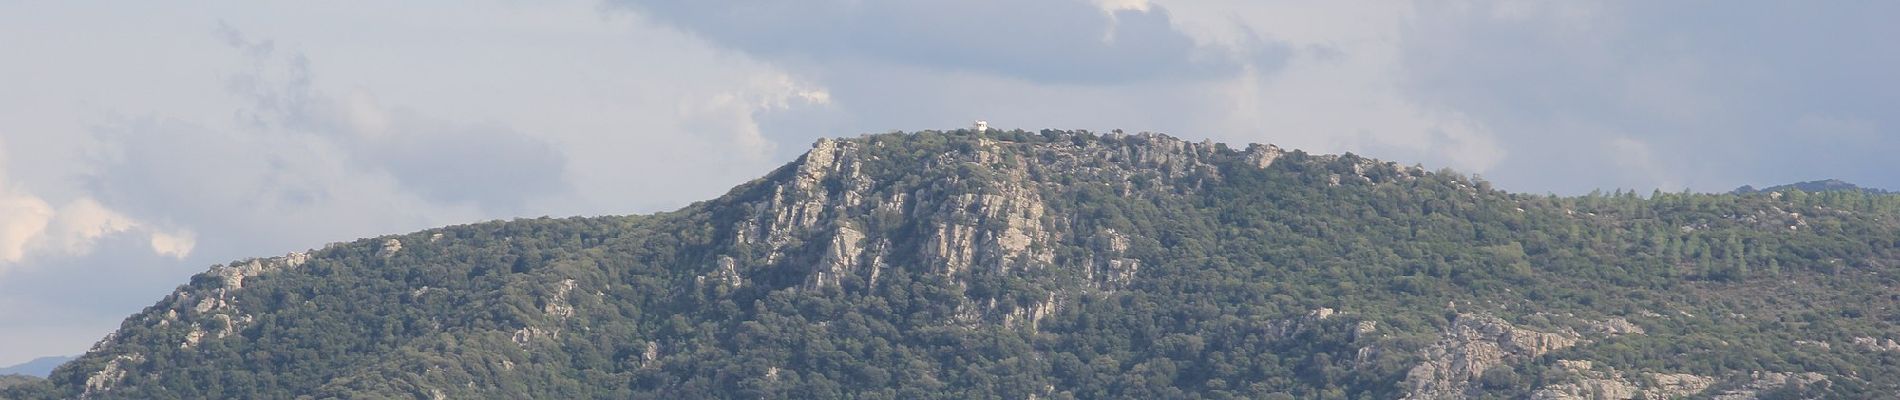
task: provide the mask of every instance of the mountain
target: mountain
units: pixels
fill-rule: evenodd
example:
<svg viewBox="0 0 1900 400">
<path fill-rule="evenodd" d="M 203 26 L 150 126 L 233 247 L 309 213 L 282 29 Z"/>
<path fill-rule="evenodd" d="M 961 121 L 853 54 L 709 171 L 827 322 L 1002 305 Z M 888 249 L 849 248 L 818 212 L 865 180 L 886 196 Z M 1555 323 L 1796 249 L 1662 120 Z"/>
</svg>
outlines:
<svg viewBox="0 0 1900 400">
<path fill-rule="evenodd" d="M 0 367 L 0 375 L 24 375 L 40 377 L 45 377 L 55 367 L 74 358 L 69 356 L 54 356 L 50 357 L 42 357 L 17 365 L 5 367 Z"/>
<path fill-rule="evenodd" d="M 316 398 L 1009 398 L 1013 399 L 1184 398 L 1452 399 L 1457 398 L 1890 398 L 1900 391 L 1900 295 L 1900 196 L 1838 191 L 1806 195 L 1631 193 L 1570 197 L 1512 194 L 1451 171 L 1436 172 L 1351 155 L 1316 155 L 1264 145 L 1238 147 L 1146 134 L 958 130 L 822 140 L 798 160 L 710 200 L 652 215 L 486 222 L 333 244 L 312 251 L 213 265 L 41 382 L 7 388 L 0 397 L 25 399 Z"/>
<path fill-rule="evenodd" d="M 1882 189 L 1861 187 L 1844 181 L 1833 179 L 1826 179 L 1773 186 L 1761 189 L 1756 189 L 1751 186 L 1745 185 L 1736 189 L 1730 193 L 1738 194 L 1783 192 L 1793 190 L 1797 190 L 1810 193 L 1832 191 L 1857 191 L 1875 194 L 1887 194 L 1891 192 Z"/>
</svg>

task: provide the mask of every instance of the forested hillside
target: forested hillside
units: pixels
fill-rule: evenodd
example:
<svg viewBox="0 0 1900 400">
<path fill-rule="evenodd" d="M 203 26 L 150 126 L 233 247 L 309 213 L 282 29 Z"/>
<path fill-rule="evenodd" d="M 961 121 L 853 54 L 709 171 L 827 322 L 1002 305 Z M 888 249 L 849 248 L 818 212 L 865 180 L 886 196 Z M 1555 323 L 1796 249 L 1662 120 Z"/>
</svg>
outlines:
<svg viewBox="0 0 1900 400">
<path fill-rule="evenodd" d="M 1807 192 L 1848 191 L 1858 191 L 1873 194 L 1893 194 L 1888 191 L 1876 188 L 1865 188 L 1846 182 L 1834 179 L 1810 181 L 1779 185 L 1758 189 L 1746 185 L 1736 189 L 1731 193 L 1738 194 L 1746 194 L 1766 192 L 1779 192 L 1795 190 Z"/>
<path fill-rule="evenodd" d="M 881 399 L 1308 398 L 1893 398 L 1900 390 L 1900 291 L 1900 197 L 1863 191 L 1722 193 L 1616 192 L 1574 197 L 1507 193 L 1477 178 L 1354 156 L 1182 141 L 1165 135 L 963 130 L 884 134 L 819 142 L 802 158 L 713 200 L 653 215 L 487 222 L 334 244 L 312 251 L 214 266 L 123 324 L 120 330 L 46 380 L 0 388 L 0 398 L 177 399 L 214 398 L 839 398 Z"/>
</svg>

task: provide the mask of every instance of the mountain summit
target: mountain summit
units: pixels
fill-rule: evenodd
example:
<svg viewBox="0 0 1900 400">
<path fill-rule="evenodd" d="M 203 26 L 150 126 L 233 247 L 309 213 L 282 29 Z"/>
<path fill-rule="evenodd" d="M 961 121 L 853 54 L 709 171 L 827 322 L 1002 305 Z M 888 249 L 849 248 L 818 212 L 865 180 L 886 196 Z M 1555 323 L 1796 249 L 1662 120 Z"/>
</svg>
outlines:
<svg viewBox="0 0 1900 400">
<path fill-rule="evenodd" d="M 1237 147 L 1162 136 L 990 130 L 885 134 L 818 142 L 798 160 L 713 199 L 661 214 L 480 223 L 334 244 L 316 250 L 215 266 L 126 322 L 83 356 L 56 369 L 49 379 L 0 389 L 6 398 L 1167 398 L 1832 398 L 1884 397 L 1900 391 L 1900 336 L 1892 287 L 1900 260 L 1900 197 L 1841 191 L 1805 195 L 1621 193 L 1570 198 L 1508 194 L 1476 179 L 1350 155 L 1314 155 L 1267 145 Z"/>
</svg>

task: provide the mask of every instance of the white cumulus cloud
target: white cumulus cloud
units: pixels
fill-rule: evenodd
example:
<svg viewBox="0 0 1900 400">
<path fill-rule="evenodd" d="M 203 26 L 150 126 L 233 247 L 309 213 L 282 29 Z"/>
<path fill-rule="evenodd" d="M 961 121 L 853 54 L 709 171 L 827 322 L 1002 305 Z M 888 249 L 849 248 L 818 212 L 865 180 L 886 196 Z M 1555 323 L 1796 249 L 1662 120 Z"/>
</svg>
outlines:
<svg viewBox="0 0 1900 400">
<path fill-rule="evenodd" d="M 28 243 L 40 235 L 45 229 L 53 214 L 52 208 L 43 201 L 35 197 L 14 193 L 10 188 L 0 187 L 0 271 L 4 271 L 6 264 L 20 261 L 26 254 Z M 6 183 L 1 179 L 0 184 Z"/>
<path fill-rule="evenodd" d="M 156 254 L 182 259 L 188 256 L 196 244 L 196 238 L 191 232 L 186 231 L 174 233 L 153 232 L 149 241 L 151 247 Z"/>
<path fill-rule="evenodd" d="M 189 254 L 192 247 L 191 233 L 187 231 L 165 231 L 106 207 L 90 197 L 74 198 L 57 207 L 45 199 L 8 181 L 7 171 L 4 167 L 5 146 L 0 146 L 0 275 L 33 256 L 49 253 L 75 256 L 84 255 L 92 251 L 94 244 L 107 236 L 126 233 L 150 235 L 155 253 L 181 258 Z"/>
</svg>

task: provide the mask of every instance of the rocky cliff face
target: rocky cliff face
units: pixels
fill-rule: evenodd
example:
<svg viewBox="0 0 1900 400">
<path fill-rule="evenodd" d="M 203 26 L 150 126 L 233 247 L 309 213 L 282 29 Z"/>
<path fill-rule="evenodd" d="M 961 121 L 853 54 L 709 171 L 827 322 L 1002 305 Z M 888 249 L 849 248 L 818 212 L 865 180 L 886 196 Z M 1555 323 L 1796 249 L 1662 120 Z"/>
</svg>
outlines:
<svg viewBox="0 0 1900 400">
<path fill-rule="evenodd" d="M 799 289 L 871 290 L 899 257 L 934 274 L 957 280 L 976 274 L 1017 275 L 1062 266 L 1063 274 L 1074 271 L 1091 290 L 1112 291 L 1132 283 L 1146 262 L 1131 252 L 1131 243 L 1153 239 L 1050 210 L 1047 198 L 1074 196 L 1076 186 L 1093 185 L 1109 188 L 1114 195 L 1154 202 L 1178 202 L 1223 179 L 1222 169 L 1236 164 L 1265 169 L 1288 153 L 1272 145 L 1254 145 L 1238 152 L 1209 142 L 1193 143 L 1154 133 L 1096 136 L 1073 132 L 1051 132 L 1032 142 L 982 138 L 952 151 L 903 160 L 902 164 L 868 149 L 899 138 L 879 137 L 857 140 L 819 140 L 805 156 L 767 178 L 744 187 L 715 207 L 733 210 L 724 239 L 727 249 L 714 258 L 712 271 L 697 279 L 736 287 L 748 283 L 748 276 L 783 269 L 803 269 Z M 1072 294 L 1058 291 L 1032 302 L 1010 305 L 975 299 L 959 306 L 966 323 L 988 320 L 1034 325 Z M 1404 174 L 1423 173 L 1367 160 L 1361 170 L 1379 168 Z M 1065 258 L 1056 253 L 1063 248 L 1084 249 L 1080 254 Z"/>
</svg>

